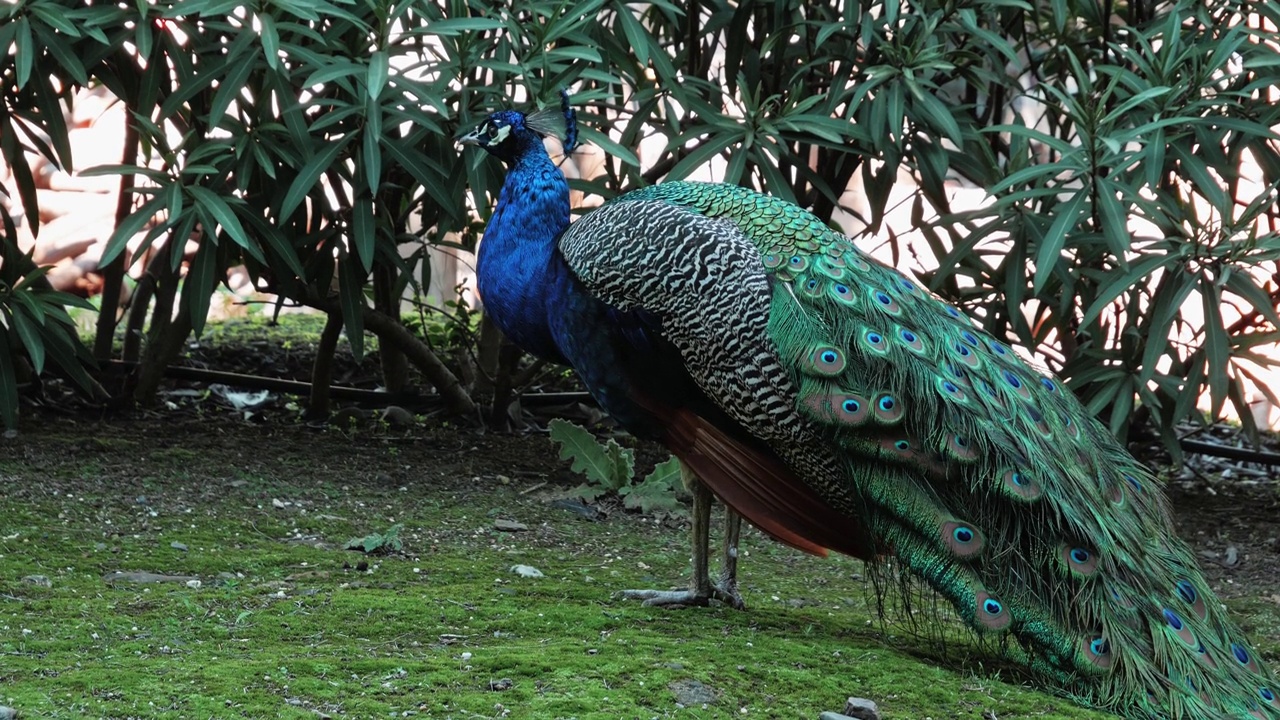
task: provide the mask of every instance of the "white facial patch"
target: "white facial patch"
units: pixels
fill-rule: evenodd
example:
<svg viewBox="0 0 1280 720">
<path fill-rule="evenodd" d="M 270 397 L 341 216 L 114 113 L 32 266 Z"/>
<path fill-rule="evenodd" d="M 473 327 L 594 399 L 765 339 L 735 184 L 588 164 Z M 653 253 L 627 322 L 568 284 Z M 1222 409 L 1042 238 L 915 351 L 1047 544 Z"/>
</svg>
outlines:
<svg viewBox="0 0 1280 720">
<path fill-rule="evenodd" d="M 489 132 L 490 137 L 489 144 L 501 144 L 509 135 L 511 131 L 511 126 L 507 125 L 503 125 L 495 127 Z"/>
</svg>

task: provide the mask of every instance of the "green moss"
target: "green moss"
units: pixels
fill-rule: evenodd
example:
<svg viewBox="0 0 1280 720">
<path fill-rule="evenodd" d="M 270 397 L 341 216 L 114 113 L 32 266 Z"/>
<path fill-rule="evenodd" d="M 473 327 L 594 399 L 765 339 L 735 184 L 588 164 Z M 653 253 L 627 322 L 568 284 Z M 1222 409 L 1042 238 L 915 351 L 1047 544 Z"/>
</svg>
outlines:
<svg viewBox="0 0 1280 720">
<path fill-rule="evenodd" d="M 79 428 L 34 428 L 10 446 L 0 476 L 0 701 L 31 717 L 240 718 L 390 717 L 463 718 L 502 716 L 526 718 L 811 718 L 854 695 L 874 698 L 890 718 L 1001 717 L 1094 718 L 1066 701 L 1002 681 L 958 633 L 944 651 L 901 627 L 876 623 L 857 561 L 804 557 L 748 532 L 742 569 L 748 612 L 713 607 L 670 612 L 612 598 L 620 588 L 679 585 L 687 575 L 686 530 L 619 513 L 602 522 L 587 521 L 520 491 L 537 480 L 501 482 L 494 473 L 525 451 L 532 466 L 555 453 L 545 440 L 438 434 L 408 445 L 375 436 L 348 437 L 343 433 L 211 424 L 200 433 L 182 426 L 183 445 L 148 449 L 134 426 L 102 426 L 92 452 L 63 452 Z M 402 522 L 403 555 L 371 556 L 339 549 L 348 538 L 383 529 Z M 119 570 L 197 576 L 200 585 L 108 583 L 102 576 Z M 678 707 L 671 686 L 694 679 L 716 691 L 710 706 Z M 518 519 L 532 529 L 514 535 L 491 530 L 494 516 Z M 515 564 L 534 565 L 546 577 L 523 579 L 509 570 Z M 49 588 L 21 580 L 32 573 L 49 577 Z"/>
</svg>

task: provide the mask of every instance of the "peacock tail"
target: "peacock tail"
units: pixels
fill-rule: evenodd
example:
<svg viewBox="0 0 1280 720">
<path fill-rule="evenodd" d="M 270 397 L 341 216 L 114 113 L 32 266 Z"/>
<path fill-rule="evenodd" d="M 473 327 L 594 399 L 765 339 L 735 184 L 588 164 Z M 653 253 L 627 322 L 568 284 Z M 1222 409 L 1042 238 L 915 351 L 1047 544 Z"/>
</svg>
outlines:
<svg viewBox="0 0 1280 720">
<path fill-rule="evenodd" d="M 838 551 L 907 568 L 950 602 L 971 629 L 985 637 L 1009 639 L 1009 653 L 1081 703 L 1108 709 L 1130 718 L 1280 718 L 1275 683 L 1209 588 L 1186 546 L 1175 537 L 1160 483 L 1058 381 L 1031 368 L 1010 349 L 913 281 L 860 252 L 850 240 L 795 205 L 736 186 L 671 181 L 626 194 L 568 224 L 568 187 L 522 114 L 503 110 L 465 138 L 507 161 L 511 169 L 480 249 L 478 280 L 487 311 L 512 339 L 544 357 L 571 364 L 603 407 L 635 432 L 660 438 L 724 501 L 774 538 L 810 552 Z"/>
<path fill-rule="evenodd" d="M 859 251 L 853 242 L 795 205 L 736 186 L 671 181 L 631 193 L 582 218 L 560 238 L 560 251 L 589 290 L 617 308 L 655 311 L 704 393 L 801 473 L 815 492 L 875 538 L 875 554 L 893 556 L 950 601 L 973 631 L 1016 638 L 1019 658 L 1084 702 L 1136 718 L 1280 717 L 1280 707 L 1268 675 L 1209 588 L 1186 546 L 1175 537 L 1160 483 L 1058 381 L 1031 368 L 1010 349 L 912 280 Z"/>
</svg>

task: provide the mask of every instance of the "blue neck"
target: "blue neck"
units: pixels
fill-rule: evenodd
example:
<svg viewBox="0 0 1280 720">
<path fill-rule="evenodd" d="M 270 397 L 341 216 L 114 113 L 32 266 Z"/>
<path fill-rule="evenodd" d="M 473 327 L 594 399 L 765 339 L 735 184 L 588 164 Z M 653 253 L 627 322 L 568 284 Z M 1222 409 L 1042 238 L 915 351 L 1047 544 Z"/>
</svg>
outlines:
<svg viewBox="0 0 1280 720">
<path fill-rule="evenodd" d="M 516 139 L 516 151 L 507 159 L 510 165 L 498 202 L 479 247 L 477 267 L 477 285 L 487 313 L 509 339 L 527 351 L 551 360 L 563 362 L 548 326 L 548 286 L 558 275 L 556 239 L 570 225 L 569 187 L 563 175 L 550 159 L 539 137 L 524 129 Z"/>
</svg>

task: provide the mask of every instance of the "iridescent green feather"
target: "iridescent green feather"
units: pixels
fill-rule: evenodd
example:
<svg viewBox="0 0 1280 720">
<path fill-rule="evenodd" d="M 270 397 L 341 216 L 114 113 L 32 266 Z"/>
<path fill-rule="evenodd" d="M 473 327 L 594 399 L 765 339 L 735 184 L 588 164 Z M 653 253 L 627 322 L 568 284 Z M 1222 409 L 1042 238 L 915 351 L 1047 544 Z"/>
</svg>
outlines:
<svg viewBox="0 0 1280 720">
<path fill-rule="evenodd" d="M 621 200 L 663 201 L 734 222 L 755 244 L 774 285 L 768 331 L 799 390 L 795 406 L 822 431 L 825 443 L 841 449 L 843 488 L 815 488 L 877 535 L 884 553 L 895 557 L 953 603 L 972 628 L 983 633 L 1008 633 L 1018 640 L 1011 654 L 1053 679 L 1077 699 L 1135 718 L 1280 718 L 1275 686 L 1204 581 L 1188 549 L 1174 537 L 1159 482 L 1056 380 L 1046 376 L 912 280 L 861 253 L 850 240 L 794 205 L 735 186 L 672 182 L 631 193 Z"/>
</svg>

